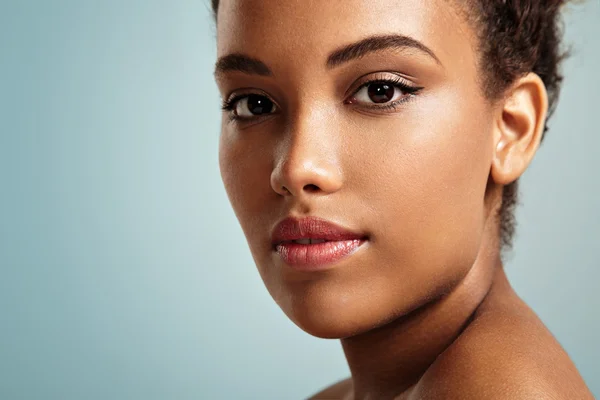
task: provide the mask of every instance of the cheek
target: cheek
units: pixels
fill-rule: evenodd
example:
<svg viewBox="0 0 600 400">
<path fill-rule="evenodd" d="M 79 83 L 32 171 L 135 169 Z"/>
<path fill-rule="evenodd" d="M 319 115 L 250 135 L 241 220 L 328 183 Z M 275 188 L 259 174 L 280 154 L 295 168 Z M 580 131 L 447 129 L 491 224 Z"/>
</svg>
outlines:
<svg viewBox="0 0 600 400">
<path fill-rule="evenodd" d="M 244 137 L 242 132 L 237 132 L 223 127 L 221 133 L 219 148 L 219 166 L 225 189 L 235 214 L 244 234 L 257 269 L 269 292 L 276 302 L 281 303 L 281 299 L 286 297 L 287 290 L 284 283 L 285 279 L 273 267 L 268 226 L 274 222 L 273 216 L 278 215 L 278 205 L 285 206 L 271 187 L 270 179 L 273 168 L 273 143 L 268 140 L 268 133 L 263 132 L 256 133 L 251 133 L 252 137 Z M 289 312 L 290 307 L 283 307 L 285 311 Z"/>
<path fill-rule="evenodd" d="M 490 114 L 479 103 L 469 104 L 459 99 L 440 96 L 414 105 L 410 116 L 381 123 L 377 135 L 383 140 L 370 142 L 370 152 L 374 155 L 366 168 L 353 172 L 364 176 L 360 180 L 361 191 L 368 193 L 374 220 L 379 221 L 376 239 L 384 265 L 390 265 L 389 277 L 393 275 L 395 266 L 400 265 L 414 283 L 432 282 L 432 276 L 443 282 L 445 273 L 457 276 L 466 272 L 465 268 L 473 264 L 481 242 L 485 220 L 484 196 L 491 162 L 491 143 Z"/>
<path fill-rule="evenodd" d="M 265 216 L 264 208 L 267 202 L 272 201 L 272 197 L 276 195 L 270 185 L 270 176 L 272 169 L 272 156 L 269 150 L 270 145 L 266 143 L 255 143 L 262 138 L 256 138 L 256 133 L 252 133 L 255 137 L 243 137 L 244 133 L 228 129 L 223 126 L 219 144 L 219 168 L 226 192 L 233 209 L 253 253 L 256 247 L 255 243 L 260 243 L 263 247 L 266 239 L 265 232 L 268 221 L 264 220 Z"/>
</svg>

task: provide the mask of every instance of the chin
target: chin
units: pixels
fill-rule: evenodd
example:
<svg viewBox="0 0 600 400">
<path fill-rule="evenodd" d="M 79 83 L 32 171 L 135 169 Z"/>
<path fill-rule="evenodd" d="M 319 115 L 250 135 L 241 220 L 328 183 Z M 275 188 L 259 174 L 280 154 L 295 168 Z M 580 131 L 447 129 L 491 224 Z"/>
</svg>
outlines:
<svg viewBox="0 0 600 400">
<path fill-rule="evenodd" d="M 360 293 L 349 291 L 329 290 L 319 291 L 319 288 L 311 287 L 294 293 L 290 293 L 275 299 L 287 317 L 301 329 L 312 336 L 325 339 L 341 339 L 361 334 L 376 328 L 388 322 L 397 315 L 402 315 L 404 311 L 408 312 L 410 307 L 394 307 L 382 297 L 365 292 Z"/>
<path fill-rule="evenodd" d="M 345 318 L 339 315 L 317 314 L 308 312 L 303 314 L 288 315 L 292 321 L 301 329 L 312 336 L 324 339 L 341 339 L 357 335 L 364 332 L 368 331 L 373 328 L 369 324 L 364 321 L 358 321 L 353 318 Z"/>
</svg>

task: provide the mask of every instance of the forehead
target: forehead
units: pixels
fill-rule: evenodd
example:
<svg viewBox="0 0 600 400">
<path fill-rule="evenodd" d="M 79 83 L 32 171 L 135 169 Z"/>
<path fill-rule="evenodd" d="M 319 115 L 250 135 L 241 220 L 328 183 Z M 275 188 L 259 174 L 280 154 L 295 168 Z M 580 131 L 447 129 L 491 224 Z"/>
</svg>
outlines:
<svg viewBox="0 0 600 400">
<path fill-rule="evenodd" d="M 355 42 L 372 35 L 391 34 L 402 34 L 420 41 L 432 50 L 444 65 L 459 64 L 473 61 L 474 35 L 468 23 L 461 14 L 454 1 L 447 0 L 236 0 L 220 0 L 217 30 L 217 51 L 219 56 L 234 53 L 241 53 L 274 63 L 293 63 L 324 60 L 330 52 L 346 44 Z"/>
</svg>

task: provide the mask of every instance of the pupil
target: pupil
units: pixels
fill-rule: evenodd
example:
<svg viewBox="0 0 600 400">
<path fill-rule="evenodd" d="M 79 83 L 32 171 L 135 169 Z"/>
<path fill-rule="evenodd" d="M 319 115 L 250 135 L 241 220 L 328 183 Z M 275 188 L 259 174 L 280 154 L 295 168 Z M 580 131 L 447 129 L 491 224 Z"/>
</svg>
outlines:
<svg viewBox="0 0 600 400">
<path fill-rule="evenodd" d="M 273 107 L 273 103 L 267 98 L 263 96 L 255 95 L 248 95 L 248 108 L 251 113 L 255 115 L 259 115 L 272 112 Z"/>
<path fill-rule="evenodd" d="M 378 83 L 369 85 L 368 91 L 369 97 L 374 103 L 384 103 L 389 101 L 393 98 L 394 92 L 394 87 L 386 83 Z"/>
</svg>

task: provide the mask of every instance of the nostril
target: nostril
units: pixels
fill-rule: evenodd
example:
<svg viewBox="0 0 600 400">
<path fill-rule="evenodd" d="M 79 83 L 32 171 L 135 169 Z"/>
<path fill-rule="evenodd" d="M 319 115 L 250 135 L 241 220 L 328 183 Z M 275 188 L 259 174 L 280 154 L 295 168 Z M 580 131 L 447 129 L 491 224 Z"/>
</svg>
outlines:
<svg viewBox="0 0 600 400">
<path fill-rule="evenodd" d="M 309 192 L 319 191 L 320 189 L 319 187 L 313 184 L 309 184 L 305 186 L 304 189 L 305 190 Z"/>
</svg>

